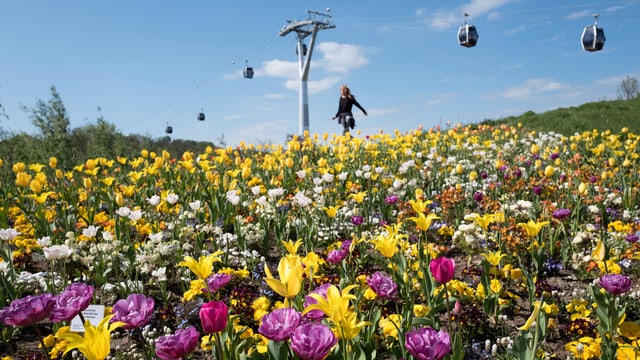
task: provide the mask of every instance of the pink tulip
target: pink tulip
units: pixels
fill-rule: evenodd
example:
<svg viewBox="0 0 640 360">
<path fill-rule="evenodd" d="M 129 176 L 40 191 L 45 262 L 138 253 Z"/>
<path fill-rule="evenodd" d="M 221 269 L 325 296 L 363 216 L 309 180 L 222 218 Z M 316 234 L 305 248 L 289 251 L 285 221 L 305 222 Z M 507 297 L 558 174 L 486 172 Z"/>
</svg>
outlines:
<svg viewBox="0 0 640 360">
<path fill-rule="evenodd" d="M 228 319 L 228 306 L 224 302 L 218 301 L 210 301 L 210 302 L 203 304 L 200 310 L 199 314 L 203 330 L 207 333 L 211 334 L 223 331 L 226 327 Z"/>
<path fill-rule="evenodd" d="M 444 284 L 448 283 L 453 277 L 455 272 L 455 260 L 444 257 L 439 257 L 439 258 L 432 260 L 429 265 L 430 270 L 433 276 L 439 283 Z"/>
</svg>

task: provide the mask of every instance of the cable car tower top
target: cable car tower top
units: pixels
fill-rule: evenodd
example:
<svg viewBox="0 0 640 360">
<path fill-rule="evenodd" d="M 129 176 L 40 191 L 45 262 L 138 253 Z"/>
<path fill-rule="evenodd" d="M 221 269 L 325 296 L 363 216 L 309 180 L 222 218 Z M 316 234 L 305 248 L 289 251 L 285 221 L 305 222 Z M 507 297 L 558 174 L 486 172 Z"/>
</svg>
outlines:
<svg viewBox="0 0 640 360">
<path fill-rule="evenodd" d="M 326 29 L 335 28 L 335 26 L 329 23 L 331 15 L 315 11 L 307 10 L 308 16 L 307 20 L 287 20 L 288 24 L 282 27 L 278 34 L 283 37 L 292 32 L 296 32 L 297 36 L 297 52 L 299 64 L 299 135 L 302 137 L 305 131 L 309 131 L 308 96 L 308 88 L 307 83 L 309 75 L 309 69 L 315 41 L 318 31 Z M 308 48 L 303 42 L 307 36 L 311 36 Z M 327 8 L 327 12 L 331 9 Z"/>
</svg>

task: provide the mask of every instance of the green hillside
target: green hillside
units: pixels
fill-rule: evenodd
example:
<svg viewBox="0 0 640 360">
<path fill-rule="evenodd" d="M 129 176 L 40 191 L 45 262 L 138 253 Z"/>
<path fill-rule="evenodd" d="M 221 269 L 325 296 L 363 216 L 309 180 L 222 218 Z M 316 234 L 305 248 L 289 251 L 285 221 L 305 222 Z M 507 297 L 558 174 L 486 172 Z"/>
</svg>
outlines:
<svg viewBox="0 0 640 360">
<path fill-rule="evenodd" d="M 635 134 L 640 134 L 640 96 L 633 99 L 627 100 L 601 101 L 589 103 L 574 107 L 556 109 L 541 113 L 536 113 L 529 111 L 519 116 L 508 117 L 498 120 L 484 120 L 482 124 L 498 125 L 502 124 L 515 125 L 519 123 L 529 129 L 539 131 L 552 131 L 567 135 L 571 135 L 577 132 L 596 130 L 610 130 L 614 132 L 618 132 L 625 127 Z"/>
</svg>

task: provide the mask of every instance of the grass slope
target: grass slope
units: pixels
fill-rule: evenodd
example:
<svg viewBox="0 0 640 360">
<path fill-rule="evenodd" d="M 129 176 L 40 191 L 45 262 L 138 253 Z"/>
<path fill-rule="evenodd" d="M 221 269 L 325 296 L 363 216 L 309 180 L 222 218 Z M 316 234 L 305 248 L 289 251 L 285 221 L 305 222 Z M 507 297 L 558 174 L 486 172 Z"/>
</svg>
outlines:
<svg viewBox="0 0 640 360">
<path fill-rule="evenodd" d="M 607 130 L 618 132 L 625 127 L 630 131 L 636 134 L 640 133 L 640 96 L 630 100 L 624 100 L 604 101 L 588 103 L 575 107 L 561 108 L 537 114 L 531 110 L 519 116 L 508 117 L 498 120 L 485 120 L 480 124 L 498 125 L 502 124 L 515 125 L 521 123 L 524 127 L 532 130 L 548 132 L 553 131 L 567 136 L 596 129 L 600 131 Z"/>
</svg>

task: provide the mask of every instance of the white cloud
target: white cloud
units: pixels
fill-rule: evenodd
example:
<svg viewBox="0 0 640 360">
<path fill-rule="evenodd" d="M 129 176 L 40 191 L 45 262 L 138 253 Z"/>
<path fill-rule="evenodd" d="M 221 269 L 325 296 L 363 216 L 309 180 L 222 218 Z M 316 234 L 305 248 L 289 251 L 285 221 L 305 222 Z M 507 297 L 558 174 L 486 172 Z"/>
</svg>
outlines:
<svg viewBox="0 0 640 360">
<path fill-rule="evenodd" d="M 448 102 L 456 98 L 456 94 L 452 93 L 441 93 L 443 94 L 438 94 L 427 101 L 427 105 L 429 106 L 433 106 Z"/>
<path fill-rule="evenodd" d="M 316 49 L 324 56 L 316 61 L 316 65 L 322 67 L 325 71 L 330 72 L 347 73 L 352 70 L 366 65 L 369 61 L 364 55 L 364 51 L 363 48 L 355 45 L 347 44 L 341 44 L 334 42 L 325 42 L 317 44 Z"/>
<path fill-rule="evenodd" d="M 309 80 L 307 84 L 308 88 L 309 94 L 315 94 L 336 86 L 342 78 L 333 74 L 338 74 L 341 76 L 348 73 L 353 70 L 368 64 L 369 60 L 365 55 L 366 52 L 364 48 L 350 44 L 342 44 L 334 42 L 322 42 L 315 46 L 310 70 L 318 80 Z M 261 68 L 256 70 L 256 75 L 285 78 L 284 87 L 290 90 L 298 90 L 299 84 L 299 63 L 296 61 L 286 61 L 276 59 L 263 62 Z M 269 94 L 268 98 L 272 99 L 277 98 L 274 94 Z"/>
<path fill-rule="evenodd" d="M 271 99 L 275 100 L 285 98 L 288 96 L 284 94 L 280 94 L 270 93 L 269 94 L 265 94 L 264 97 L 266 99 Z"/>
<path fill-rule="evenodd" d="M 593 16 L 593 12 L 594 11 L 586 9 L 588 10 L 583 10 L 571 13 L 565 17 L 568 20 L 574 20 L 586 18 Z"/>
<path fill-rule="evenodd" d="M 490 20 L 498 19 L 501 15 L 495 10 L 507 4 L 515 2 L 517 0 L 471 0 L 471 1 L 458 7 L 451 9 L 437 11 L 430 15 L 428 15 L 424 10 L 416 11 L 416 15 L 421 17 L 425 16 L 425 23 L 430 27 L 439 31 L 445 30 L 454 26 L 461 25 L 464 21 L 464 13 L 468 13 L 471 18 L 487 15 Z"/>
<path fill-rule="evenodd" d="M 236 144 L 243 140 L 249 143 L 259 144 L 274 143 L 283 143 L 286 138 L 287 129 L 290 124 L 283 120 L 277 120 L 271 121 L 253 123 L 247 126 L 240 126 L 234 127 L 232 131 L 225 136 L 229 144 Z"/>
<path fill-rule="evenodd" d="M 542 78 L 530 79 L 523 84 L 507 88 L 500 94 L 502 97 L 523 100 L 531 99 L 533 96 L 540 95 L 546 92 L 556 91 L 568 88 L 568 85 L 548 79 Z"/>
</svg>

